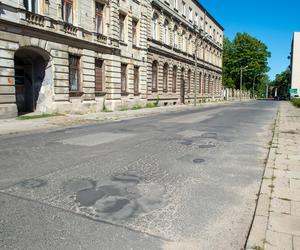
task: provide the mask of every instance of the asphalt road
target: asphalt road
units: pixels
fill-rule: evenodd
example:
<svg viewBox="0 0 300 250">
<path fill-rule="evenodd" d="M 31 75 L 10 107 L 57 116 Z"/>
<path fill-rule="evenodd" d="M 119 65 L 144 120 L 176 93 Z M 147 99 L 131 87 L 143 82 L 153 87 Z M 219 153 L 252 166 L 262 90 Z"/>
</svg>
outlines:
<svg viewBox="0 0 300 250">
<path fill-rule="evenodd" d="M 27 135 L 0 137 L 0 249 L 176 249 L 242 249 L 254 214 L 256 195 L 259 189 L 272 128 L 277 109 L 277 103 L 269 100 L 222 105 L 177 113 L 166 114 L 118 122 L 92 125 Z"/>
</svg>

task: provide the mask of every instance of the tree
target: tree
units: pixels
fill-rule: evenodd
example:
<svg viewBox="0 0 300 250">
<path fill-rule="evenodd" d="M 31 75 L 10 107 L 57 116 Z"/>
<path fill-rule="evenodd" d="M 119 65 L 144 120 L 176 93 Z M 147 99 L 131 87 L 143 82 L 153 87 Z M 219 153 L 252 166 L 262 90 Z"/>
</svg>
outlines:
<svg viewBox="0 0 300 250">
<path fill-rule="evenodd" d="M 290 68 L 287 68 L 286 70 L 275 76 L 275 80 L 270 84 L 273 86 L 273 92 L 275 92 L 275 89 L 277 89 L 277 96 L 288 97 L 289 95 L 289 89 L 291 76 L 291 72 Z"/>
<path fill-rule="evenodd" d="M 257 78 L 256 83 L 260 85 L 264 77 L 257 77 L 265 74 L 269 71 L 268 62 L 268 58 L 272 55 L 268 50 L 267 46 L 256 38 L 251 36 L 246 33 L 237 33 L 232 42 L 227 38 L 225 38 L 224 43 L 224 63 L 223 72 L 224 86 L 227 87 L 239 89 L 240 87 L 240 74 L 241 68 L 248 67 L 243 72 L 243 88 L 248 90 L 252 89 L 254 78 Z"/>
</svg>

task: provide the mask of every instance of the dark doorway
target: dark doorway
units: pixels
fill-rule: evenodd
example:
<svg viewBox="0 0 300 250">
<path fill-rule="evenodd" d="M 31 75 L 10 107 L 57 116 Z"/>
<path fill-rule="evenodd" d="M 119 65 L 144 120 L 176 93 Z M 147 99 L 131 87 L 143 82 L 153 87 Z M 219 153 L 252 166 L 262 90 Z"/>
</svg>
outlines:
<svg viewBox="0 0 300 250">
<path fill-rule="evenodd" d="M 183 67 L 181 70 L 181 80 L 180 95 L 181 103 L 184 104 L 185 102 L 185 80 L 184 76 L 185 70 Z"/>
<path fill-rule="evenodd" d="M 43 82 L 45 78 L 46 73 L 46 69 L 50 59 L 47 53 L 37 48 L 27 47 L 29 48 L 22 48 L 17 51 L 14 58 L 15 64 L 15 75 L 16 97 L 16 102 L 19 114 L 34 112 L 36 109 L 40 91 Z"/>
</svg>

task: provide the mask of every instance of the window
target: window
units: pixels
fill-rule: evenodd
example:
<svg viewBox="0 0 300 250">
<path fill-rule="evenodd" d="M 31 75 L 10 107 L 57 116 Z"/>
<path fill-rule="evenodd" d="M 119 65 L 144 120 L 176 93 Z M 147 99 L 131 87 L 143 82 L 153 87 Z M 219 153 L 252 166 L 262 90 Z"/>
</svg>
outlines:
<svg viewBox="0 0 300 250">
<path fill-rule="evenodd" d="M 168 20 L 165 20 L 163 28 L 164 29 L 163 38 L 163 43 L 165 44 L 169 44 L 168 39 L 169 41 L 169 24 Z"/>
<path fill-rule="evenodd" d="M 186 16 L 186 4 L 183 0 L 182 3 L 182 15 Z"/>
<path fill-rule="evenodd" d="M 200 72 L 199 77 L 199 93 L 203 93 L 202 88 L 203 88 L 202 81 L 202 72 Z"/>
<path fill-rule="evenodd" d="M 69 56 L 69 87 L 70 91 L 80 91 L 80 76 L 79 63 L 80 59 L 78 56 L 70 55 Z"/>
<path fill-rule="evenodd" d="M 173 66 L 173 70 L 172 85 L 172 92 L 175 93 L 176 93 L 177 78 L 177 66 Z"/>
<path fill-rule="evenodd" d="M 178 9 L 178 0 L 174 0 L 174 8 L 177 9 Z"/>
<path fill-rule="evenodd" d="M 207 85 L 206 81 L 207 83 L 207 77 L 205 73 L 203 80 L 203 93 L 206 94 L 207 92 L 207 86 L 205 85 Z"/>
<path fill-rule="evenodd" d="M 208 83 L 207 81 L 208 89 L 208 94 L 212 93 L 211 92 L 211 77 L 209 74 L 208 79 Z"/>
<path fill-rule="evenodd" d="M 177 48 L 178 47 L 177 34 L 178 29 L 176 25 L 174 27 L 173 35 L 173 39 L 174 47 Z"/>
<path fill-rule="evenodd" d="M 126 94 L 127 90 L 127 65 L 125 64 L 121 64 L 121 94 Z"/>
<path fill-rule="evenodd" d="M 166 92 L 168 91 L 168 74 L 169 68 L 168 63 L 165 63 L 163 69 L 163 91 Z"/>
<path fill-rule="evenodd" d="M 95 63 L 95 91 L 98 92 L 103 92 L 104 88 L 103 79 L 104 73 L 103 60 L 97 60 L 96 58 Z"/>
<path fill-rule="evenodd" d="M 158 40 L 158 16 L 156 13 L 153 15 L 152 22 L 152 38 L 156 40 Z"/>
<path fill-rule="evenodd" d="M 62 17 L 64 21 L 69 23 L 72 24 L 73 22 L 73 0 L 62 0 Z"/>
<path fill-rule="evenodd" d="M 188 77 L 187 92 L 189 93 L 191 89 L 191 75 L 192 73 L 190 69 L 188 71 Z"/>
<path fill-rule="evenodd" d="M 158 75 L 158 62 L 156 61 L 154 61 L 152 65 L 152 89 L 153 93 L 155 91 L 157 91 L 157 87 Z"/>
<path fill-rule="evenodd" d="M 30 12 L 36 13 L 40 12 L 38 11 L 39 7 L 38 3 L 39 1 L 37 0 L 24 0 L 24 5 L 26 10 Z"/>
<path fill-rule="evenodd" d="M 137 47 L 138 43 L 138 35 L 137 31 L 138 33 L 137 29 L 138 25 L 138 21 L 134 20 L 132 22 L 132 41 L 133 45 L 136 45 Z"/>
<path fill-rule="evenodd" d="M 189 9 L 189 21 L 193 21 L 193 10 L 190 6 Z"/>
<path fill-rule="evenodd" d="M 119 16 L 119 22 L 120 34 L 119 34 L 120 36 L 120 40 L 124 42 L 125 40 L 125 20 L 126 16 L 121 14 Z"/>
<path fill-rule="evenodd" d="M 96 33 L 101 34 L 103 34 L 103 13 L 104 5 L 98 2 L 95 2 L 95 19 L 96 29 Z"/>
<path fill-rule="evenodd" d="M 185 52 L 186 52 L 187 47 L 187 43 L 186 34 L 184 30 L 182 37 L 182 51 Z"/>
<path fill-rule="evenodd" d="M 139 92 L 139 68 L 138 66 L 134 66 L 134 94 L 138 94 Z"/>
<path fill-rule="evenodd" d="M 198 28 L 199 24 L 199 17 L 198 13 L 195 13 L 195 24 Z"/>
</svg>

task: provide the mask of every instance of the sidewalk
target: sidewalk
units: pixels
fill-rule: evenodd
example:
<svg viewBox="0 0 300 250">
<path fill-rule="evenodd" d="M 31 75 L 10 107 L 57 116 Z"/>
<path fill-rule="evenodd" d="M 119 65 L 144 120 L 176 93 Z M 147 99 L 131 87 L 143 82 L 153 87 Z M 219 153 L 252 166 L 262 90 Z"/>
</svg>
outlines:
<svg viewBox="0 0 300 250">
<path fill-rule="evenodd" d="M 257 208 L 253 224 L 247 244 L 246 249 L 268 250 L 272 249 L 285 250 L 300 250 L 300 109 L 297 109 L 288 102 L 281 102 L 280 109 L 278 114 L 273 138 L 261 189 L 259 196 Z"/>
</svg>

